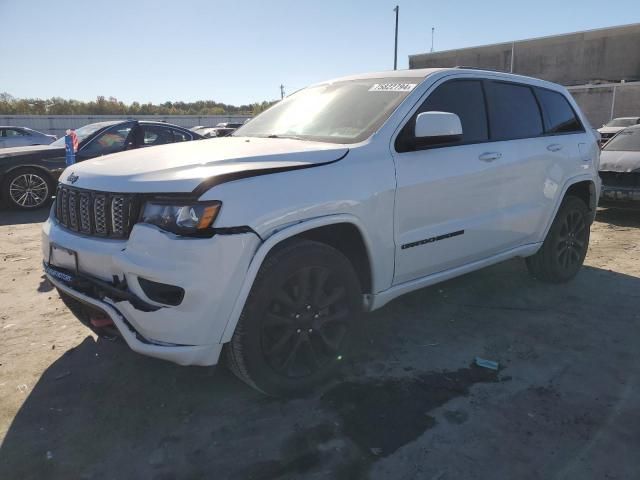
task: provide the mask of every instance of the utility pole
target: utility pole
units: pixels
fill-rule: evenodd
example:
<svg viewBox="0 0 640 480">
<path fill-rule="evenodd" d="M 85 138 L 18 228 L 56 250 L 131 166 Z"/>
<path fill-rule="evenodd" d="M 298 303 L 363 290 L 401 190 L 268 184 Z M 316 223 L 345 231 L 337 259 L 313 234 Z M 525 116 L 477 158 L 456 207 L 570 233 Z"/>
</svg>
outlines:
<svg viewBox="0 0 640 480">
<path fill-rule="evenodd" d="M 431 32 L 431 53 L 435 52 L 434 51 L 434 37 L 435 27 L 432 27 Z"/>
<path fill-rule="evenodd" d="M 396 7 L 393 9 L 396 15 L 395 16 L 395 38 L 394 59 L 394 70 L 397 70 L 397 61 L 398 39 L 398 25 L 399 11 L 399 7 L 397 4 Z"/>
<path fill-rule="evenodd" d="M 283 99 L 285 95 L 284 86 L 283 84 L 280 85 L 281 99 Z"/>
<path fill-rule="evenodd" d="M 612 93 L 612 99 L 610 115 L 610 119 L 611 121 L 614 117 L 615 108 L 616 96 L 616 86 L 614 85 Z"/>
<path fill-rule="evenodd" d="M 513 73 L 514 69 L 514 64 L 515 46 L 515 40 L 514 42 L 513 40 L 511 49 L 510 68 L 510 73 Z"/>
</svg>

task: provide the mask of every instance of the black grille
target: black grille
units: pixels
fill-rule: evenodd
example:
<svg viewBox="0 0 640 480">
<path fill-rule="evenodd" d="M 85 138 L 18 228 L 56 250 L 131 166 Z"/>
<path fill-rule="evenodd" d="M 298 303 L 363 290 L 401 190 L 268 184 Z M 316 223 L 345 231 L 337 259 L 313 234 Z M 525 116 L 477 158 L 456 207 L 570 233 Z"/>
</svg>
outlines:
<svg viewBox="0 0 640 480">
<path fill-rule="evenodd" d="M 73 188 L 65 185 L 59 185 L 56 196 L 56 203 L 55 207 L 56 217 L 63 226 L 71 230 L 87 235 L 111 238 L 128 238 L 137 215 L 137 207 L 136 196 L 129 194 L 99 192 Z"/>
<path fill-rule="evenodd" d="M 603 171 L 599 172 L 603 185 L 610 187 L 633 187 L 640 188 L 640 173 L 632 172 L 618 172 Z"/>
</svg>

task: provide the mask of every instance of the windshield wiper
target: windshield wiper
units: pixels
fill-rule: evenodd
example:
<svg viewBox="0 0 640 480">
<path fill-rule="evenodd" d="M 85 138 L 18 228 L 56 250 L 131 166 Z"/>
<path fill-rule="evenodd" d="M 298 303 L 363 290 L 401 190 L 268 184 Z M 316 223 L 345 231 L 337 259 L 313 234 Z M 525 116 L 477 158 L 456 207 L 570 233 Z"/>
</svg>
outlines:
<svg viewBox="0 0 640 480">
<path fill-rule="evenodd" d="M 232 134 L 230 135 L 235 137 L 258 138 L 262 138 L 285 139 L 291 139 L 307 141 L 319 141 L 312 138 L 306 138 L 301 136 L 284 134 L 263 134 L 241 135 L 236 135 Z"/>
<path fill-rule="evenodd" d="M 302 140 L 302 137 L 294 135 L 270 134 L 271 135 L 267 135 L 266 138 L 272 138 L 287 139 L 291 139 Z"/>
</svg>

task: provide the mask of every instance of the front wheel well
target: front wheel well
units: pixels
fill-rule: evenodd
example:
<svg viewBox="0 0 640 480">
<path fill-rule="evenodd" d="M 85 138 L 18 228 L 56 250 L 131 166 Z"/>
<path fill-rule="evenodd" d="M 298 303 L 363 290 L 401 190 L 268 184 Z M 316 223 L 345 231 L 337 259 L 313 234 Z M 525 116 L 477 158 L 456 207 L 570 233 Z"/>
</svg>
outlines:
<svg viewBox="0 0 640 480">
<path fill-rule="evenodd" d="M 348 223 L 338 223 L 310 229 L 288 238 L 275 247 L 280 248 L 285 245 L 294 240 L 304 239 L 314 241 L 328 245 L 341 252 L 351 263 L 358 277 L 363 293 L 372 293 L 372 280 L 371 265 L 368 252 L 362 235 L 360 231 L 354 224 Z"/>
</svg>

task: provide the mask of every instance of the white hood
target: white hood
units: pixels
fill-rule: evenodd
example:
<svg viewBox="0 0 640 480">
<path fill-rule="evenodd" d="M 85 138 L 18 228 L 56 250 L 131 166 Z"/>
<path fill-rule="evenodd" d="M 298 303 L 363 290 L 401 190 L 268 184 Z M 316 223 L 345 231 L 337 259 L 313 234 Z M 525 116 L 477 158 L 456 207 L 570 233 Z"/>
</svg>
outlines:
<svg viewBox="0 0 640 480">
<path fill-rule="evenodd" d="M 297 168 L 330 162 L 338 159 L 348 153 L 348 148 L 339 145 L 282 138 L 263 138 L 226 137 L 145 148 L 104 156 L 76 164 L 67 168 L 60 178 L 61 183 L 70 184 L 69 177 L 75 180 L 72 186 L 93 190 L 128 193 L 151 193 L 192 192 L 200 183 L 213 177 L 241 172 L 269 169 Z"/>
<path fill-rule="evenodd" d="M 627 172 L 640 171 L 640 151 L 622 151 L 602 150 L 600 158 L 600 171 Z"/>
</svg>

